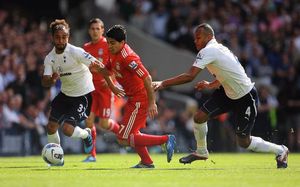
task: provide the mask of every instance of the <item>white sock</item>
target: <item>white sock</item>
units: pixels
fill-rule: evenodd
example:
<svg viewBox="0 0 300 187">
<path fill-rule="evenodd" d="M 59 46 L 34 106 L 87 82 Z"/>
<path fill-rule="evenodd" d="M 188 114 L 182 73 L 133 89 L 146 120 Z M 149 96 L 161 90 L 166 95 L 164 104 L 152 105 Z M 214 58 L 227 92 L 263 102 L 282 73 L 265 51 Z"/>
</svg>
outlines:
<svg viewBox="0 0 300 187">
<path fill-rule="evenodd" d="M 277 155 L 281 154 L 284 150 L 282 146 L 266 141 L 259 137 L 251 136 L 251 142 L 247 149 L 255 152 L 271 152 L 276 154 Z"/>
<path fill-rule="evenodd" d="M 200 123 L 194 123 L 194 134 L 197 144 L 197 151 L 195 151 L 201 155 L 208 155 L 207 144 L 207 140 L 206 138 L 208 130 L 207 123 L 207 122 L 199 124 Z"/>
<path fill-rule="evenodd" d="M 58 131 L 55 132 L 55 133 L 51 135 L 47 133 L 48 144 L 49 143 L 53 143 L 60 144 L 60 137 Z"/>
<path fill-rule="evenodd" d="M 73 134 L 70 136 L 73 138 L 79 138 L 84 139 L 88 136 L 88 132 L 85 130 L 77 126 L 74 128 Z"/>
</svg>

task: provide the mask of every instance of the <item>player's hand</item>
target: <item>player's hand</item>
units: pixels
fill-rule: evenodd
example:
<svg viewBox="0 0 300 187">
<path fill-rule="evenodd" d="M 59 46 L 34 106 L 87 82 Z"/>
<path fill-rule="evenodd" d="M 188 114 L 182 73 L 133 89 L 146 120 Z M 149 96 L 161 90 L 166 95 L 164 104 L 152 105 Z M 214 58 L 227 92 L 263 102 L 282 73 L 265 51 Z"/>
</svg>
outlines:
<svg viewBox="0 0 300 187">
<path fill-rule="evenodd" d="M 124 97 L 126 95 L 124 90 L 122 88 L 115 86 L 112 88 L 111 87 L 112 92 L 118 97 Z"/>
<path fill-rule="evenodd" d="M 195 89 L 197 89 L 198 91 L 202 91 L 201 90 L 209 88 L 210 84 L 210 82 L 203 80 L 201 81 L 197 83 L 196 82 Z"/>
<path fill-rule="evenodd" d="M 98 70 L 105 67 L 101 62 L 97 61 L 94 62 L 91 62 L 90 66 L 89 67 L 90 71 L 93 72 L 98 72 L 101 70 Z"/>
<path fill-rule="evenodd" d="M 60 77 L 59 73 L 55 72 L 53 73 L 51 78 L 52 78 L 53 83 L 55 83 Z"/>
<path fill-rule="evenodd" d="M 155 91 L 162 89 L 163 89 L 162 81 L 153 81 L 152 83 L 152 87 L 154 90 Z"/>
<path fill-rule="evenodd" d="M 149 106 L 148 113 L 149 111 L 149 116 L 152 120 L 158 113 L 157 107 L 156 103 L 152 103 L 154 104 L 150 104 Z"/>
</svg>

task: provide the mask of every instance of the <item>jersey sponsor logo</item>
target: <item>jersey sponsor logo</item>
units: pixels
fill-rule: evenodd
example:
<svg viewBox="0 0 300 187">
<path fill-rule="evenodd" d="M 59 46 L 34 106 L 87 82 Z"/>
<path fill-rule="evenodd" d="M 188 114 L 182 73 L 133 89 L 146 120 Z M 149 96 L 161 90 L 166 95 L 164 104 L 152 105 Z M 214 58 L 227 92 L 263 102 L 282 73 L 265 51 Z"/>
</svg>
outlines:
<svg viewBox="0 0 300 187">
<path fill-rule="evenodd" d="M 68 73 L 62 73 L 61 72 L 60 77 L 72 75 L 72 73 L 70 72 L 66 72 Z"/>
<path fill-rule="evenodd" d="M 130 68 L 134 70 L 135 69 L 137 68 L 138 64 L 134 61 L 132 61 L 129 65 Z"/>
</svg>

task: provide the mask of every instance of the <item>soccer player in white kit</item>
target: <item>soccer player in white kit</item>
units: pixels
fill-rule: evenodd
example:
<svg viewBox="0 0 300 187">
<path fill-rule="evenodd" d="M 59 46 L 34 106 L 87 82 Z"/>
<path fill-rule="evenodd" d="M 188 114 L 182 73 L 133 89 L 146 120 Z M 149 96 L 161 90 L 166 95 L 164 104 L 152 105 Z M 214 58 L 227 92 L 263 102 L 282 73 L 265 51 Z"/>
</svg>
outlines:
<svg viewBox="0 0 300 187">
<path fill-rule="evenodd" d="M 194 41 L 197 48 L 198 52 L 195 62 L 188 72 L 179 75 L 162 81 L 153 82 L 153 86 L 156 91 L 170 86 L 183 84 L 190 82 L 206 67 L 210 73 L 214 75 L 216 79 L 210 82 L 204 80 L 197 83 L 195 87 L 197 90 L 210 89 L 216 89 L 208 100 L 201 106 L 194 116 L 194 134 L 197 144 L 197 151 L 182 158 L 178 161 L 185 164 L 190 163 L 196 160 L 207 160 L 209 155 L 207 148 L 206 136 L 207 134 L 207 121 L 225 112 L 232 111 L 235 118 L 235 130 L 238 144 L 242 147 L 255 152 L 271 152 L 275 154 L 277 163 L 277 168 L 287 168 L 288 147 L 282 145 L 278 145 L 266 141 L 259 137 L 251 136 L 251 132 L 257 115 L 258 96 L 254 85 L 246 74 L 243 68 L 235 55 L 226 47 L 216 41 L 212 27 L 208 24 L 204 23 L 197 26 L 194 35 Z"/>
<path fill-rule="evenodd" d="M 86 119 L 90 112 L 92 100 L 91 92 L 95 89 L 92 80 L 92 75 L 88 67 L 95 68 L 99 66 L 98 71 L 103 74 L 105 79 L 113 92 L 118 94 L 118 88 L 113 86 L 108 72 L 104 67 L 104 65 L 95 58 L 81 48 L 72 45 L 68 43 L 69 35 L 69 27 L 65 20 L 56 20 L 50 24 L 54 47 L 45 58 L 44 63 L 44 71 L 42 81 L 43 86 L 50 87 L 55 84 L 59 78 L 61 81 L 61 92 L 55 97 L 51 103 L 51 110 L 49 120 L 47 127 L 48 142 L 60 144 L 60 138 L 57 130 L 61 124 L 62 126 L 62 130 L 65 135 L 74 138 L 81 138 L 83 141 L 85 153 L 89 153 L 93 147 L 91 133 L 89 128 L 83 129 L 77 126 L 78 122 Z"/>
</svg>

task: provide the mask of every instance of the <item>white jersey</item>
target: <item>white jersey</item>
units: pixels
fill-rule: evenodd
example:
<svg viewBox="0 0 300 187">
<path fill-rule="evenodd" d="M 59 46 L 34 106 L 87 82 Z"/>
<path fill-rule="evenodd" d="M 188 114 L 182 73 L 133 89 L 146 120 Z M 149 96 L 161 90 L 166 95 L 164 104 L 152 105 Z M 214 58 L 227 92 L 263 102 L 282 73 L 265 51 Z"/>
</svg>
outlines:
<svg viewBox="0 0 300 187">
<path fill-rule="evenodd" d="M 224 88 L 226 94 L 229 98 L 234 99 L 238 99 L 250 92 L 254 85 L 246 74 L 244 69 L 241 65 L 236 56 L 226 47 L 219 43 L 215 39 L 211 39 L 207 44 L 206 47 L 200 50 L 193 65 L 195 67 L 203 69 L 206 67 L 210 73 L 214 75 Z"/>
<path fill-rule="evenodd" d="M 63 53 L 57 55 L 54 47 L 51 52 L 47 55 L 44 61 L 44 75 L 52 75 L 55 71 L 60 75 L 60 79 L 62 84 L 61 88 L 61 92 L 68 96 L 73 97 L 83 96 L 88 93 L 93 91 L 95 89 L 92 80 L 92 75 L 88 67 L 92 62 L 96 61 L 96 59 L 88 53 L 81 48 L 72 45 L 68 43 Z"/>
</svg>

